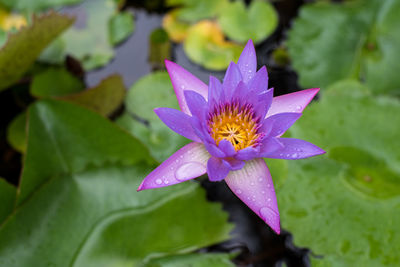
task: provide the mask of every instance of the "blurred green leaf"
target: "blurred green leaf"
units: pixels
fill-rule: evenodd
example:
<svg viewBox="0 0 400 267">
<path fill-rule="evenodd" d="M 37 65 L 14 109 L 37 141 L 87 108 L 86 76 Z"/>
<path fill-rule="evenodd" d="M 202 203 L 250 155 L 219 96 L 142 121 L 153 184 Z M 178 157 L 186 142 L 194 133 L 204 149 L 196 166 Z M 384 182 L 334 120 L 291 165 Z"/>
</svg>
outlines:
<svg viewBox="0 0 400 267">
<path fill-rule="evenodd" d="M 132 13 L 128 11 L 126 11 L 114 15 L 110 18 L 109 23 L 109 32 L 110 40 L 111 44 L 116 45 L 124 41 L 125 40 L 133 33 L 135 25 L 134 24 L 134 18 Z"/>
<path fill-rule="evenodd" d="M 8 183 L 2 178 L 0 176 L 0 204 L 1 202 L 0 209 L 0 225 L 2 225 L 3 221 L 11 214 L 14 207 L 16 196 L 16 187 Z"/>
<path fill-rule="evenodd" d="M 390 114 L 400 114 L 400 102 L 395 99 L 387 97 L 372 97 L 370 91 L 355 81 L 345 81 L 336 84 L 323 93 L 320 102 L 313 104 L 305 110 L 304 115 L 291 129 L 292 136 L 312 142 L 328 151 L 326 155 L 304 160 L 289 162 L 289 175 L 277 192 L 283 227 L 293 232 L 297 246 L 312 248 L 314 254 L 323 256 L 312 260 L 313 266 L 395 266 L 400 260 L 400 234 L 398 230 L 400 223 L 400 215 L 397 211 L 400 207 L 400 140 L 398 136 L 400 129 L 400 116 L 390 116 Z"/>
<path fill-rule="evenodd" d="M 31 66 L 44 48 L 62 32 L 72 24 L 73 20 L 72 18 L 52 12 L 51 12 L 39 17 L 35 17 L 31 26 L 22 29 L 16 33 L 10 35 L 6 44 L 0 49 L 0 91 L 6 88 L 19 80 Z"/>
<path fill-rule="evenodd" d="M 22 112 L 13 119 L 9 125 L 7 131 L 7 140 L 10 145 L 16 150 L 22 153 L 25 153 L 26 149 L 26 125 L 27 119 L 26 112 Z"/>
<path fill-rule="evenodd" d="M 150 36 L 149 62 L 152 64 L 153 68 L 158 69 L 163 69 L 164 67 L 164 63 L 165 59 L 171 59 L 171 49 L 172 51 L 171 44 L 168 34 L 165 30 L 161 28 L 156 28 L 158 29 L 153 30 Z"/>
<path fill-rule="evenodd" d="M 232 2 L 221 10 L 218 20 L 220 26 L 223 32 L 231 39 L 245 44 L 251 38 L 256 44 L 266 39 L 269 35 L 273 33 L 278 24 L 278 16 L 273 6 L 268 2 L 260 0 L 255 0 L 250 3 L 249 7 L 246 7 L 243 1 L 238 1 Z"/>
<path fill-rule="evenodd" d="M 109 162 L 125 164 L 133 164 L 144 160 L 152 162 L 146 148 L 138 141 L 98 114 L 73 104 L 62 101 L 48 100 L 43 100 L 34 104 L 28 111 L 29 116 L 28 139 L 27 151 L 19 189 L 18 204 L 22 203 L 36 190 L 53 176 L 59 174 L 76 173 L 83 170 L 90 164 L 99 165 Z"/>
<path fill-rule="evenodd" d="M 194 267 L 232 267 L 237 266 L 230 261 L 230 254 L 214 253 L 210 253 L 208 254 L 196 254 L 176 255 L 159 258 L 154 259 L 143 266 L 146 267 L 189 267 L 187 266 Z"/>
<path fill-rule="evenodd" d="M 84 91 L 78 93 L 65 96 L 59 99 L 66 100 L 80 105 L 90 109 L 104 116 L 109 116 L 120 107 L 123 102 L 125 95 L 126 88 L 120 75 L 112 75 L 105 79 L 100 82 L 100 84 L 93 88 L 90 88 Z"/>
<path fill-rule="evenodd" d="M 209 21 L 202 21 L 189 28 L 187 37 L 184 42 L 184 50 L 188 57 L 194 62 L 208 69 L 215 70 L 225 70 L 231 61 L 237 61 L 241 53 L 243 46 L 230 42 L 225 40 L 220 28 L 215 22 Z"/>
<path fill-rule="evenodd" d="M 29 0 L 0 0 L 0 3 L 9 9 L 14 10 L 35 12 L 45 10 L 49 8 L 54 8 L 66 5 L 76 4 L 82 1 L 83 0 L 33 0 L 35 1 Z"/>
<path fill-rule="evenodd" d="M 219 12 L 225 8 L 228 2 L 227 0 L 204 0 L 200 1 L 196 0 L 167 0 L 166 4 L 170 7 L 180 7 L 176 9 L 176 14 L 177 18 L 183 21 L 192 22 L 196 22 L 203 19 L 212 18 L 217 16 Z"/>
<path fill-rule="evenodd" d="M 177 10 L 173 10 L 164 15 L 164 16 L 162 24 L 163 27 L 168 34 L 171 40 L 178 43 L 183 42 L 187 35 L 188 30 L 190 26 L 190 24 L 186 22 L 180 21 L 177 17 Z"/>
<path fill-rule="evenodd" d="M 46 68 L 43 72 L 39 73 L 34 76 L 31 84 L 30 91 L 33 96 L 40 97 L 57 97 L 66 95 L 78 92 L 83 90 L 84 86 L 83 82 L 69 72 L 63 68 Z"/>
<path fill-rule="evenodd" d="M 295 20 L 287 43 L 294 67 L 299 74 L 301 87 L 326 87 L 336 81 L 347 78 L 354 78 L 364 82 L 377 93 L 392 93 L 399 92 L 400 77 L 399 73 L 400 22 L 398 15 L 400 11 L 400 2 L 396 0 L 381 1 L 377 0 L 359 1 L 350 1 L 342 4 L 332 3 L 318 3 L 306 5 L 301 9 L 299 18 Z"/>
<path fill-rule="evenodd" d="M 181 147 L 190 141 L 177 134 L 168 128 L 158 117 L 152 109 L 159 107 L 167 107 L 179 109 L 179 107 L 168 73 L 164 71 L 160 71 L 148 75 L 142 78 L 134 84 L 128 93 L 125 102 L 127 112 L 116 121 L 119 125 L 130 132 L 134 136 L 142 141 L 148 148 L 155 159 L 161 163 Z M 138 120 L 139 118 L 144 119 L 148 125 Z M 138 118 L 132 116 L 136 115 Z"/>
</svg>

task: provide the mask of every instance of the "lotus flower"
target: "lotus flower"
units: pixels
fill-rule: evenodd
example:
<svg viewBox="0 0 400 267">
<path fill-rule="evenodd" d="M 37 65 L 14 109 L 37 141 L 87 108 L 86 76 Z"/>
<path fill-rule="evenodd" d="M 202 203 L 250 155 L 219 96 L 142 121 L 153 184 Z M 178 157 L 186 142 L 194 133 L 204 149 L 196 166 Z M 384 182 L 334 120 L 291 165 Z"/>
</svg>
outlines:
<svg viewBox="0 0 400 267">
<path fill-rule="evenodd" d="M 177 133 L 193 141 L 180 149 L 148 175 L 139 186 L 138 191 L 172 185 L 195 178 L 207 173 L 210 181 L 225 181 L 234 194 L 269 225 L 276 233 L 280 234 L 280 219 L 274 187 L 269 170 L 263 158 L 293 159 L 301 159 L 325 153 L 322 149 L 308 142 L 293 138 L 283 138 L 279 137 L 301 116 L 303 110 L 320 89 L 309 89 L 273 98 L 273 89 L 268 89 L 268 75 L 265 66 L 258 70 L 254 46 L 251 39 L 245 47 L 237 63 L 231 62 L 227 70 L 222 85 L 217 78 L 211 76 L 208 86 L 178 65 L 166 59 L 165 63 L 178 100 L 181 111 L 169 108 L 156 108 L 155 112 L 168 127 Z"/>
</svg>

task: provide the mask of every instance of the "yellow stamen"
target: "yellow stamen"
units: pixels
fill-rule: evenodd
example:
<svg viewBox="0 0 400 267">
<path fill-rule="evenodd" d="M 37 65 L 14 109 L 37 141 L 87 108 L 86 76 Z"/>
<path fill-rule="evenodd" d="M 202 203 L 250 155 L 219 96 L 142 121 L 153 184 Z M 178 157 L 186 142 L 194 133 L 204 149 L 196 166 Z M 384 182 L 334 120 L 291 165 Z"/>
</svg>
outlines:
<svg viewBox="0 0 400 267">
<path fill-rule="evenodd" d="M 239 108 L 238 105 L 228 104 L 221 108 L 217 108 L 210 117 L 209 122 L 209 126 L 211 131 L 211 135 L 218 145 L 220 141 L 224 139 L 230 141 L 236 151 L 243 149 L 250 146 L 255 146 L 260 136 L 258 132 L 258 122 L 250 108 L 246 107 Z"/>
</svg>

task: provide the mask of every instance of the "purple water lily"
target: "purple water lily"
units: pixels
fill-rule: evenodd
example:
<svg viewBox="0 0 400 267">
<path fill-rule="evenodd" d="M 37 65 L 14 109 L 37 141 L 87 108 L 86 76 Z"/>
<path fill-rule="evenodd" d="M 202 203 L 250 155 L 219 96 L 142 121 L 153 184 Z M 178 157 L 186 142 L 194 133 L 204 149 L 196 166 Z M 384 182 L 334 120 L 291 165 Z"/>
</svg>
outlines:
<svg viewBox="0 0 400 267">
<path fill-rule="evenodd" d="M 222 85 L 217 78 L 211 76 L 208 86 L 178 65 L 169 61 L 165 63 L 182 111 L 169 108 L 156 108 L 155 112 L 164 123 L 175 132 L 193 141 L 176 152 L 146 177 L 137 191 L 172 185 L 207 174 L 211 181 L 220 181 L 224 179 L 234 194 L 267 223 L 276 233 L 280 234 L 280 218 L 273 184 L 269 170 L 263 158 L 293 159 L 301 159 L 325 153 L 322 149 L 308 142 L 297 139 L 280 137 L 301 115 L 303 110 L 320 89 L 309 89 L 273 98 L 273 89 L 268 89 L 268 74 L 264 65 L 258 72 L 254 45 L 250 39 L 236 64 L 232 62 L 227 69 Z"/>
</svg>

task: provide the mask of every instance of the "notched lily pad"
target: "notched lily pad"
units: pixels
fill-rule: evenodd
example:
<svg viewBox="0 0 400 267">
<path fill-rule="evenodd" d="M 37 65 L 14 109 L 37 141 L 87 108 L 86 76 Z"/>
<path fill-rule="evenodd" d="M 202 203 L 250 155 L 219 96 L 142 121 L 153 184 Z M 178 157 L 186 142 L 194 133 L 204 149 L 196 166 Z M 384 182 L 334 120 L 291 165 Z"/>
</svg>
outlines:
<svg viewBox="0 0 400 267">
<path fill-rule="evenodd" d="M 256 43 L 258 43 L 266 39 L 276 28 L 278 24 L 278 15 L 274 8 L 269 2 L 265 1 L 255 0 L 250 3 L 249 7 L 246 7 L 243 1 L 238 1 L 232 2 L 227 5 L 221 11 L 218 18 L 218 22 L 223 32 L 231 39 L 239 42 L 244 43 L 251 39 Z"/>
<path fill-rule="evenodd" d="M 215 70 L 225 70 L 231 61 L 237 61 L 241 53 L 243 46 L 225 40 L 223 33 L 217 23 L 210 21 L 202 21 L 190 27 L 187 37 L 184 42 L 184 49 L 188 57 L 194 62 L 208 69 Z"/>
</svg>

